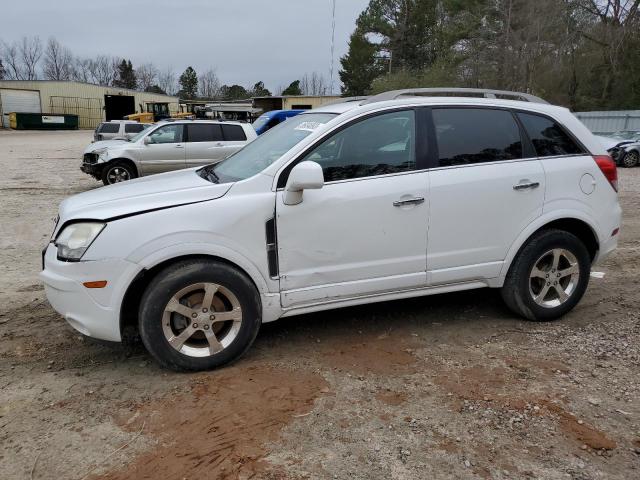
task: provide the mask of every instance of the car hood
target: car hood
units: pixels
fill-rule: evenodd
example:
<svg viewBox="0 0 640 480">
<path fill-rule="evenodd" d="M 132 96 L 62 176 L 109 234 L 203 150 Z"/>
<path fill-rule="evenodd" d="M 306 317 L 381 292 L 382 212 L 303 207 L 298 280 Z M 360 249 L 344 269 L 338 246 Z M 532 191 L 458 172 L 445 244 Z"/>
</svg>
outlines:
<svg viewBox="0 0 640 480">
<path fill-rule="evenodd" d="M 95 142 L 90 144 L 84 151 L 84 153 L 91 153 L 97 150 L 107 148 L 114 146 L 118 146 L 129 143 L 131 143 L 124 139 L 114 139 L 110 140 L 104 140 Z"/>
<path fill-rule="evenodd" d="M 99 188 L 67 198 L 61 203 L 59 211 L 60 219 L 60 225 L 69 220 L 78 219 L 85 219 L 106 220 L 148 211 L 216 199 L 226 194 L 233 184 L 214 184 L 200 177 L 197 173 L 198 168 L 191 168 L 137 179 Z"/>
</svg>

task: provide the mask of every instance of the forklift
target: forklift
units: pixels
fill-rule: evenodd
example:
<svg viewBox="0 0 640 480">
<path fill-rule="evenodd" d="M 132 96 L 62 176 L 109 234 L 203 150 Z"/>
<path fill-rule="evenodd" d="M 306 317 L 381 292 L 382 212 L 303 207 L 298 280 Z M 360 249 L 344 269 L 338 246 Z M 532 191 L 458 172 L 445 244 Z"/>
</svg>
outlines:
<svg viewBox="0 0 640 480">
<path fill-rule="evenodd" d="M 141 113 L 132 114 L 125 116 L 124 120 L 134 120 L 143 123 L 153 123 L 171 118 L 176 119 L 190 119 L 196 117 L 191 113 L 184 113 L 182 112 L 171 115 L 168 102 L 146 102 L 144 109 L 141 104 Z"/>
</svg>

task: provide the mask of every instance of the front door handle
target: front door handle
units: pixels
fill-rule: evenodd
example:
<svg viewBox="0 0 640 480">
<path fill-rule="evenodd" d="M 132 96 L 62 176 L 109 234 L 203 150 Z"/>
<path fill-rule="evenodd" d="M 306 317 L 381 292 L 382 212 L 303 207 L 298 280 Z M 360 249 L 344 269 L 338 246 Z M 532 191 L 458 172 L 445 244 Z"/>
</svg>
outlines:
<svg viewBox="0 0 640 480">
<path fill-rule="evenodd" d="M 175 148 L 184 148 L 184 146 L 179 144 L 180 145 L 175 145 Z"/>
<path fill-rule="evenodd" d="M 393 206 L 398 207 L 404 206 L 407 205 L 416 205 L 421 204 L 426 200 L 422 197 L 413 197 L 415 198 L 411 198 L 403 200 L 398 200 L 393 202 Z"/>
<path fill-rule="evenodd" d="M 539 182 L 530 182 L 524 181 L 520 183 L 513 186 L 513 189 L 517 191 L 522 190 L 539 188 L 540 184 Z"/>
</svg>

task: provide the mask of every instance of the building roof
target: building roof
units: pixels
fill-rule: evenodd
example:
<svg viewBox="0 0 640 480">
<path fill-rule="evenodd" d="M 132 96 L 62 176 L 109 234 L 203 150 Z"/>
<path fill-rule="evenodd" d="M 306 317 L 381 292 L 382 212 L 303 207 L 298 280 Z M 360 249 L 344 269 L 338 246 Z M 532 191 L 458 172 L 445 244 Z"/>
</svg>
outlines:
<svg viewBox="0 0 640 480">
<path fill-rule="evenodd" d="M 49 85 L 58 83 L 67 85 L 72 84 L 109 89 L 116 89 L 120 91 L 131 92 L 131 94 L 145 94 L 157 96 L 164 96 L 168 98 L 177 100 L 178 97 L 171 95 L 152 92 L 148 92 L 109 85 L 105 85 L 95 84 L 87 82 L 56 80 L 13 80 L 5 79 L 0 81 L 0 88 L 5 84 L 11 84 L 11 88 L 19 89 L 20 85 L 24 85 L 36 83 L 48 84 Z"/>
</svg>

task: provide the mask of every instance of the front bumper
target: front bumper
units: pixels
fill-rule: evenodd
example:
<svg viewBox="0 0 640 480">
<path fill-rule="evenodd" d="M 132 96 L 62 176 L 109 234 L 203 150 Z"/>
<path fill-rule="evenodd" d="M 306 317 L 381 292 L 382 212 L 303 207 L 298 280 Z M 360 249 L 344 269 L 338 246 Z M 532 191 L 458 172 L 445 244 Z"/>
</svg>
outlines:
<svg viewBox="0 0 640 480">
<path fill-rule="evenodd" d="M 47 298 L 52 307 L 64 317 L 71 326 L 82 334 L 102 340 L 121 341 L 120 322 L 120 307 L 127 287 L 140 269 L 139 265 L 120 259 L 108 259 L 96 261 L 64 262 L 57 259 L 56 247 L 50 244 L 44 253 L 44 268 L 39 277 L 43 281 Z M 107 280 L 106 288 L 90 289 L 84 287 L 83 282 Z"/>
<path fill-rule="evenodd" d="M 97 155 L 89 153 L 90 154 L 84 154 L 82 163 L 80 167 L 81 171 L 97 178 L 101 178 L 102 171 L 106 163 L 97 163 L 98 159 Z"/>
</svg>

